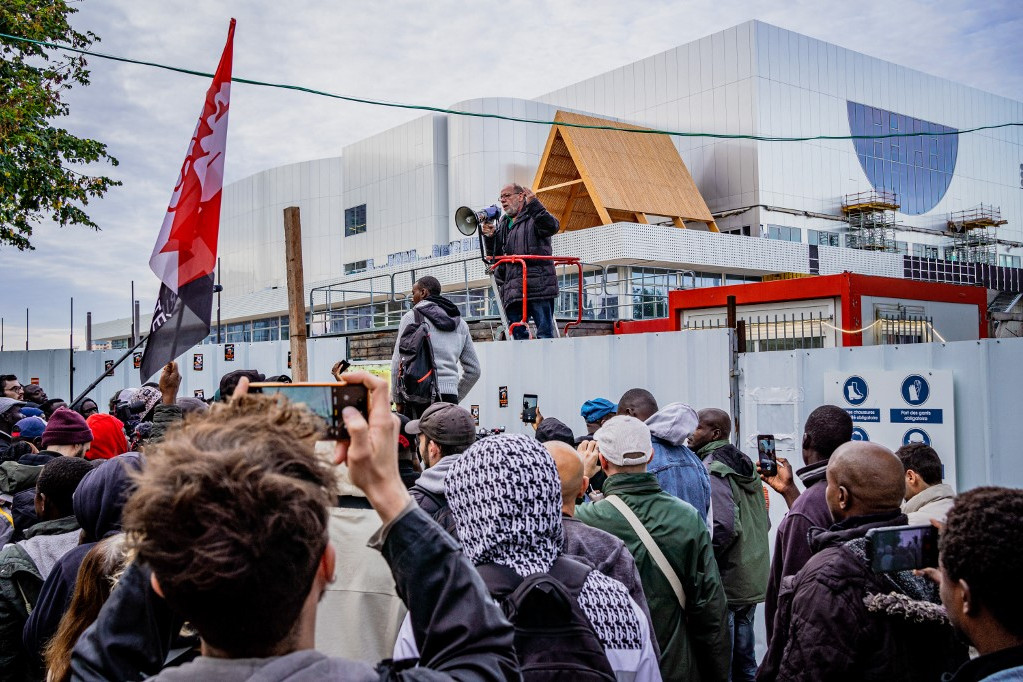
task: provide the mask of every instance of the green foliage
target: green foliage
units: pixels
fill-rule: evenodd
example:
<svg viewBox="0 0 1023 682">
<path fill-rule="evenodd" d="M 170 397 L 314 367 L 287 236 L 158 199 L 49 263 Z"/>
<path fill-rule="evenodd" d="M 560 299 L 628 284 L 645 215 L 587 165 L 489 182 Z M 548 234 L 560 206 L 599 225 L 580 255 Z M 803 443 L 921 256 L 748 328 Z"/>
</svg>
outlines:
<svg viewBox="0 0 1023 682">
<path fill-rule="evenodd" d="M 31 43 L 0 38 L 0 245 L 11 245 L 23 250 L 32 248 L 30 241 L 34 225 L 49 219 L 62 226 L 79 225 L 99 229 L 81 207 L 88 204 L 90 198 L 102 196 L 110 186 L 122 184 L 103 176 L 92 176 L 73 168 L 103 160 L 117 166 L 117 160 L 106 153 L 106 145 L 94 140 L 79 138 L 53 123 L 69 114 L 69 107 L 61 96 L 75 84 L 88 85 L 89 76 L 84 55 L 63 52 Z M 1 0 L 0 5 L 0 33 L 86 49 L 99 38 L 90 32 L 80 33 L 71 28 L 67 18 L 76 11 L 64 0 Z"/>
</svg>

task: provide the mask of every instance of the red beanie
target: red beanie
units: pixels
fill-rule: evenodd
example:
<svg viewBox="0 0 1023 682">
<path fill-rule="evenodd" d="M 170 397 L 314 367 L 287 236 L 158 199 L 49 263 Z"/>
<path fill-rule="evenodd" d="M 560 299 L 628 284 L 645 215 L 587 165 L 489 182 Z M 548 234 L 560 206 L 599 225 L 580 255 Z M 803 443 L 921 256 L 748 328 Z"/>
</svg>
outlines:
<svg viewBox="0 0 1023 682">
<path fill-rule="evenodd" d="M 46 428 L 42 436 L 42 445 L 45 449 L 51 445 L 70 445 L 87 443 L 93 440 L 93 435 L 84 418 L 73 410 L 62 406 L 53 413 L 47 423 Z"/>
<path fill-rule="evenodd" d="M 94 436 L 91 447 L 85 454 L 86 459 L 92 460 L 99 459 L 109 459 L 129 451 L 123 423 L 115 417 L 109 414 L 97 413 L 89 417 L 86 421 Z"/>
</svg>

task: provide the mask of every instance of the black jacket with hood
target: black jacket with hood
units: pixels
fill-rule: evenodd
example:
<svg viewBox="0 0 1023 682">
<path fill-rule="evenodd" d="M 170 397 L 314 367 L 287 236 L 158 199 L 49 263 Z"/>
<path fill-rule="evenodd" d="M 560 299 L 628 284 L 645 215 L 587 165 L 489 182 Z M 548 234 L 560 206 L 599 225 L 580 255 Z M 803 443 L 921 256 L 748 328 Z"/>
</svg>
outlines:
<svg viewBox="0 0 1023 682">
<path fill-rule="evenodd" d="M 552 255 L 551 236 L 559 231 L 559 221 L 550 214 L 539 200 L 535 198 L 525 204 L 519 214 L 512 220 L 506 216 L 502 216 L 492 237 L 483 237 L 488 253 L 493 256 L 514 255 Z M 541 260 L 527 263 L 528 283 L 528 301 L 553 300 L 559 291 L 555 267 L 551 262 Z M 506 306 L 522 300 L 522 266 L 518 263 L 506 263 L 499 266 L 495 273 L 500 290 L 502 302 Z"/>
<path fill-rule="evenodd" d="M 909 571 L 879 574 L 873 572 L 867 559 L 865 535 L 872 528 L 907 525 L 907 517 L 898 510 L 887 513 L 848 518 L 826 530 L 811 531 L 811 546 L 815 554 L 797 574 L 783 579 L 770 646 L 758 672 L 757 681 L 790 680 L 864 681 L 869 680 L 931 681 L 940 679 L 943 673 L 955 671 L 966 659 L 966 648 L 959 643 L 940 603 L 936 584 Z"/>
<path fill-rule="evenodd" d="M 142 469 L 143 460 L 139 453 L 133 452 L 120 455 L 105 461 L 83 478 L 75 492 L 73 502 L 75 516 L 82 530 L 81 544 L 73 549 L 58 560 L 43 584 L 37 602 L 24 627 L 23 642 L 34 665 L 41 666 L 43 649 L 58 627 L 71 602 L 79 568 L 89 550 L 100 540 L 120 532 L 122 510 L 134 486 L 131 474 Z"/>
<path fill-rule="evenodd" d="M 485 586 L 454 540 L 412 503 L 385 528 L 380 549 L 391 568 L 398 594 L 407 605 L 422 655 L 419 668 L 406 668 L 388 678 L 365 663 L 329 657 L 312 650 L 297 651 L 284 656 L 261 659 L 213 659 L 202 657 L 179 668 L 168 668 L 154 678 L 161 680 L 212 679 L 232 681 L 257 677 L 265 682 L 340 679 L 371 682 L 382 679 L 411 680 L 475 679 L 484 682 L 518 678 L 518 666 L 514 655 L 512 627 L 488 594 Z M 135 564 L 129 567 L 94 624 L 80 638 L 72 656 L 72 678 L 78 680 L 140 679 L 141 674 L 158 674 L 170 648 L 171 635 L 182 623 L 152 590 L 148 568 Z"/>
</svg>

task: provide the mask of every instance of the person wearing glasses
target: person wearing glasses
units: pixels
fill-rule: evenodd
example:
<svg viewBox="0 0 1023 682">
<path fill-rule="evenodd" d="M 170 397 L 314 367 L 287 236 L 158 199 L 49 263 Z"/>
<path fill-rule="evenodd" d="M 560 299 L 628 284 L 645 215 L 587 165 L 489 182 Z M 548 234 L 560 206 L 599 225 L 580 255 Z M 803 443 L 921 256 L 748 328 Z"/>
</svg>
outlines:
<svg viewBox="0 0 1023 682">
<path fill-rule="evenodd" d="M 481 227 L 488 253 L 493 256 L 512 255 L 552 255 L 551 236 L 559 230 L 559 221 L 549 213 L 531 190 L 518 184 L 511 184 L 501 189 L 500 198 L 503 214 L 496 222 L 484 223 Z M 559 292 L 555 266 L 549 261 L 538 260 L 527 263 L 527 284 L 526 319 L 532 318 L 536 325 L 538 338 L 554 338 L 554 302 Z M 518 263 L 506 263 L 499 266 L 495 273 L 505 311 L 510 324 L 523 319 L 523 295 L 522 266 Z M 513 329 L 512 337 L 519 340 L 529 338 L 528 328 L 518 326 Z"/>
</svg>

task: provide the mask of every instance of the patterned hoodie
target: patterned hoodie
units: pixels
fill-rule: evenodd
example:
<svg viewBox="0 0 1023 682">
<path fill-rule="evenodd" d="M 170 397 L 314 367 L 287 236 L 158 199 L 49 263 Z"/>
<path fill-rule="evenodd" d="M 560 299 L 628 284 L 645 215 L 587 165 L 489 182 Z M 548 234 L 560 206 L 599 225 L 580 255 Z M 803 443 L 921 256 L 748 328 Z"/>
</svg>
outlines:
<svg viewBox="0 0 1023 682">
<path fill-rule="evenodd" d="M 560 483 L 553 457 L 534 439 L 519 434 L 489 436 L 472 445 L 451 466 L 445 478 L 445 492 L 465 554 L 474 564 L 497 563 L 512 568 L 523 577 L 548 570 L 563 552 L 564 536 L 562 524 Z M 647 621 L 623 584 L 594 570 L 589 575 L 578 598 L 580 607 L 592 624 L 619 679 L 633 679 L 639 682 L 661 679 Z M 395 658 L 417 656 L 407 619 L 395 647 Z"/>
</svg>

